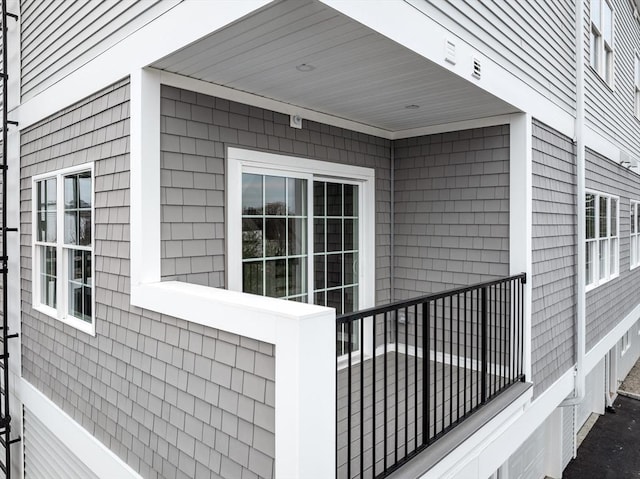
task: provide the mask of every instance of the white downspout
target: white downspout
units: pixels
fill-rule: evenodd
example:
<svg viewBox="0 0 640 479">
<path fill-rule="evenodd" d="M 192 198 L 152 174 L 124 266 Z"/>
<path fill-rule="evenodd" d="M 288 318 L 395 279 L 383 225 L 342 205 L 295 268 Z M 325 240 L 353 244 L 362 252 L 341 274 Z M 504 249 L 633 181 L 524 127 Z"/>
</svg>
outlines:
<svg viewBox="0 0 640 479">
<path fill-rule="evenodd" d="M 584 364 L 586 340 L 586 323 L 585 306 L 586 302 L 585 281 L 585 155 L 584 132 L 584 9 L 583 0 L 576 0 L 576 110 L 575 137 L 577 169 L 576 173 L 577 179 L 577 245 L 576 272 L 577 289 L 576 312 L 576 354 L 575 381 L 574 396 L 562 402 L 560 406 L 570 406 L 578 404 L 582 401 L 585 395 L 585 379 Z"/>
</svg>

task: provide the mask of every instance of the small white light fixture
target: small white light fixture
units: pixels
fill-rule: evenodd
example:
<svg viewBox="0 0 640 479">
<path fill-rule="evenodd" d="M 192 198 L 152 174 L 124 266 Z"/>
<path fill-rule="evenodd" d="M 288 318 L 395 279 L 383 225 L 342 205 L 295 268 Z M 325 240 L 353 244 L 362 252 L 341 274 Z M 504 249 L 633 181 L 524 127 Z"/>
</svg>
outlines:
<svg viewBox="0 0 640 479">
<path fill-rule="evenodd" d="M 405 109 L 412 110 L 416 110 L 420 108 L 420 106 L 415 104 L 410 104 L 405 106 Z"/>
<path fill-rule="evenodd" d="M 298 129 L 302 129 L 302 120 L 301 116 L 297 115 L 290 115 L 290 127 Z"/>
<path fill-rule="evenodd" d="M 310 72 L 314 70 L 315 70 L 316 67 L 310 64 L 305 63 L 301 63 L 303 64 L 300 64 L 295 67 L 296 69 L 297 70 L 301 72 Z"/>
</svg>

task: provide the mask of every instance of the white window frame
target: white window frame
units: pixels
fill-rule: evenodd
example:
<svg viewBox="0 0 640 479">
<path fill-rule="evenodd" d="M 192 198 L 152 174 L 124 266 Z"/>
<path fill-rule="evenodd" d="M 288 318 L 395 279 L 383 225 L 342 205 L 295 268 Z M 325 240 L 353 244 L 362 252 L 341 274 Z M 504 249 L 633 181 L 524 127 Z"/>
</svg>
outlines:
<svg viewBox="0 0 640 479">
<path fill-rule="evenodd" d="M 615 12 L 613 6 L 609 0 L 591 0 L 590 6 L 593 10 L 595 3 L 599 11 L 598 19 L 596 19 L 593 11 L 590 12 L 590 65 L 606 83 L 612 88 L 614 83 L 614 50 L 615 28 Z M 611 40 L 609 43 L 604 37 L 604 32 L 603 23 L 604 19 L 605 5 L 608 6 L 611 12 Z"/>
<path fill-rule="evenodd" d="M 95 337 L 95 189 L 94 163 L 92 162 L 84 164 L 34 176 L 32 178 L 32 303 L 33 309 Z M 90 172 L 91 180 L 91 246 L 74 245 L 73 247 L 65 246 L 64 241 L 64 191 L 63 180 L 64 176 L 83 172 Z M 68 313 L 68 251 L 73 250 L 91 251 L 91 321 L 87 322 Z M 56 241 L 50 243 L 37 240 L 37 185 L 39 181 L 56 178 Z M 41 303 L 41 286 L 40 281 L 41 255 L 40 246 L 45 245 L 56 248 L 56 293 L 57 297 L 56 308 Z"/>
<path fill-rule="evenodd" d="M 636 52 L 635 56 L 634 69 L 634 114 L 636 118 L 640 119 L 640 53 Z"/>
<path fill-rule="evenodd" d="M 630 332 L 628 329 L 622 336 L 620 342 L 621 347 L 620 356 L 624 356 L 626 352 L 630 349 Z"/>
<path fill-rule="evenodd" d="M 313 192 L 313 180 L 328 181 L 334 180 L 358 185 L 359 203 L 359 227 L 358 310 L 374 306 L 375 298 L 375 169 L 276 154 L 230 147 L 227 150 L 227 201 L 226 232 L 228 240 L 227 271 L 227 279 L 228 289 L 242 292 L 242 173 L 274 174 L 309 179 L 307 191 L 310 208 Z M 309 221 L 308 240 L 308 290 L 310 301 L 313 291 L 313 257 L 312 253 L 313 229 L 313 221 Z M 365 341 L 365 356 L 369 356 L 372 352 L 367 350 L 369 341 Z M 354 353 L 354 358 L 361 356 L 359 351 Z M 365 323 L 365 336 L 369 328 Z M 309 218 L 312 218 L 312 210 L 309 210 Z"/>
<path fill-rule="evenodd" d="M 640 228 L 638 228 L 638 218 L 640 215 L 640 201 L 632 200 L 630 202 L 630 271 L 640 266 Z"/>
<path fill-rule="evenodd" d="M 617 196 L 587 189 L 584 194 L 590 194 L 595 196 L 595 238 L 589 239 L 585 239 L 585 249 L 590 248 L 591 244 L 595 244 L 593 259 L 593 281 L 586 284 L 586 291 L 592 290 L 618 277 L 620 270 L 619 266 L 620 258 L 620 198 Z M 607 198 L 607 231 L 609 231 L 611 223 L 611 200 L 617 201 L 616 217 L 616 230 L 615 235 L 609 235 L 606 237 L 600 237 L 599 219 L 600 211 L 600 198 Z M 607 242 L 606 252 L 607 250 L 605 265 L 606 271 L 604 277 L 600 279 L 600 242 L 605 241 Z M 613 268 L 610 259 L 610 242 L 612 239 L 617 240 L 617 244 Z M 586 263 L 581 266 L 586 269 Z"/>
</svg>

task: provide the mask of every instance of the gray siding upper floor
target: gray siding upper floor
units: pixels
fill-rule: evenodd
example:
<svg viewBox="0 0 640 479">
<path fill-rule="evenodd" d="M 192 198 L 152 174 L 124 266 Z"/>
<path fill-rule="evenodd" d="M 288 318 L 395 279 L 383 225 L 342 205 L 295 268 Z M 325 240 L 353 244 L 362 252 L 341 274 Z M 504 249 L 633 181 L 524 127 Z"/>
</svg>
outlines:
<svg viewBox="0 0 640 479">
<path fill-rule="evenodd" d="M 302 129 L 290 128 L 288 116 L 275 112 L 168 86 L 161 86 L 161 184 L 162 219 L 161 231 L 162 277 L 166 280 L 177 280 L 217 287 L 225 287 L 225 152 L 226 146 L 235 146 L 320 160 L 367 167 L 375 169 L 376 225 L 376 303 L 384 303 L 390 300 L 390 213 L 391 203 L 390 142 L 384 139 L 327 125 L 305 120 Z"/>
<path fill-rule="evenodd" d="M 607 136 L 609 140 L 619 145 L 629 153 L 640 159 L 640 121 L 634 115 L 634 81 L 635 55 L 640 53 L 640 22 L 635 18 L 630 0 L 612 0 L 615 20 L 614 27 L 614 80 L 612 86 L 608 85 L 590 65 L 590 0 L 584 0 L 585 10 L 584 52 L 585 58 L 585 117 L 587 124 Z"/>
<path fill-rule="evenodd" d="M 575 352 L 574 338 L 575 308 L 577 218 L 576 205 L 576 159 L 571 139 L 534 120 L 532 146 L 532 325 L 532 371 L 535 394 L 539 394 L 552 384 L 574 364 Z"/>
<path fill-rule="evenodd" d="M 586 308 L 587 322 L 586 341 L 588 350 L 592 347 L 601 339 L 635 307 L 640 303 L 640 268 L 630 269 L 630 199 L 640 201 L 640 177 L 619 165 L 587 149 L 586 176 L 586 187 L 596 191 L 619 196 L 619 228 L 620 240 L 619 277 L 607 282 L 588 292 L 586 296 Z"/>
<path fill-rule="evenodd" d="M 509 127 L 506 125 L 418 137 L 394 142 L 395 162 L 395 249 L 395 299 L 403 299 L 505 276 L 509 274 Z"/>
<path fill-rule="evenodd" d="M 442 1 L 437 0 L 408 0 L 440 24 L 469 43 L 473 47 L 566 111 L 573 114 L 575 110 L 575 3 L 563 0 L 548 0 L 514 1 L 492 0 L 480 2 L 473 0 Z"/>
<path fill-rule="evenodd" d="M 21 132 L 21 184 L 21 240 L 22 375 L 95 437 L 145 478 L 273 477 L 275 449 L 275 351 L 272 345 L 130 306 L 129 219 L 129 83 L 123 81 Z M 95 231 L 94 244 L 96 336 L 91 336 L 33 309 L 31 276 L 32 260 L 31 236 L 32 176 L 94 161 L 95 187 Z"/>
<path fill-rule="evenodd" d="M 87 0 L 64 1 L 20 0 L 21 48 L 21 89 L 23 101 L 32 97 L 132 33 L 150 21 L 176 5 L 182 0 L 109 0 L 105 1 Z"/>
</svg>

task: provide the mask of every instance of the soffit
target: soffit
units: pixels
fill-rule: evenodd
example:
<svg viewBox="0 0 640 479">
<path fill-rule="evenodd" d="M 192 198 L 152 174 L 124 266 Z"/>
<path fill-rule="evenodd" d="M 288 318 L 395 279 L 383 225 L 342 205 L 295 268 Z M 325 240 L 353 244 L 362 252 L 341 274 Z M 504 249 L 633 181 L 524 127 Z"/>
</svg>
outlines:
<svg viewBox="0 0 640 479">
<path fill-rule="evenodd" d="M 516 109 L 448 71 L 317 1 L 285 1 L 273 3 L 238 22 L 212 34 L 155 63 L 153 67 L 339 117 L 393 132 L 509 113 Z M 309 72 L 298 71 L 295 67 L 302 64 L 311 65 L 316 68 Z M 419 109 L 406 109 L 406 105 L 420 105 Z"/>
</svg>

